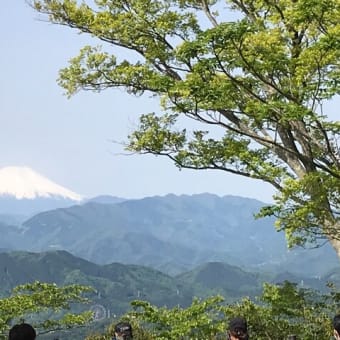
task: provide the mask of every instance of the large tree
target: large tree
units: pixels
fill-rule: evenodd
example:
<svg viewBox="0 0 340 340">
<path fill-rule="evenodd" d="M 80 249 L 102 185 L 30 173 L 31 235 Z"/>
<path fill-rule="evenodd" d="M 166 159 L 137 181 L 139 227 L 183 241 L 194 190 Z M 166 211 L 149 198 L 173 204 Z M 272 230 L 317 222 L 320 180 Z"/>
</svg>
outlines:
<svg viewBox="0 0 340 340">
<path fill-rule="evenodd" d="M 110 49 L 87 46 L 60 73 L 59 81 L 69 96 L 80 90 L 100 91 L 105 89 L 122 87 L 131 94 L 140 95 L 146 92 L 160 97 L 162 113 L 142 114 L 139 128 L 129 136 L 128 149 L 137 152 L 168 156 L 180 168 L 220 170 L 270 183 L 276 189 L 275 204 L 262 210 L 262 215 L 276 215 L 277 228 L 286 232 L 289 245 L 319 243 L 328 239 L 340 257 L 340 166 L 339 139 L 340 123 L 323 111 L 324 103 L 339 95 L 340 25 L 340 0 L 99 0 L 84 2 L 73 0 L 32 0 L 32 5 L 53 23 L 65 25 L 98 38 Z M 202 130 L 189 131 L 190 123 L 183 129 L 187 121 L 183 117 L 203 123 Z M 126 61 L 116 58 L 117 49 L 126 49 Z"/>
</svg>

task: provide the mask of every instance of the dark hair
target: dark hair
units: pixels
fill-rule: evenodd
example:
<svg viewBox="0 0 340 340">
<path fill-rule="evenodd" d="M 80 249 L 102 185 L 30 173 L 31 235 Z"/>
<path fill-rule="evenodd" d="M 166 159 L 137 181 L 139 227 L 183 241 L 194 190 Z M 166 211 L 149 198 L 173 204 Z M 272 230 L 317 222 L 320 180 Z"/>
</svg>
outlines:
<svg viewBox="0 0 340 340">
<path fill-rule="evenodd" d="M 340 336 L 340 314 L 338 314 L 334 316 L 333 321 L 333 327 L 338 333 Z"/>
<path fill-rule="evenodd" d="M 29 324 L 25 323 L 15 325 L 10 329 L 9 334 L 9 340 L 32 340 L 36 339 L 36 333 L 33 327 Z"/>
<path fill-rule="evenodd" d="M 130 323 L 126 322 L 121 322 L 117 324 L 116 325 L 114 329 L 117 334 L 122 335 L 124 339 L 132 339 L 133 337 L 132 331 L 132 327 Z"/>
</svg>

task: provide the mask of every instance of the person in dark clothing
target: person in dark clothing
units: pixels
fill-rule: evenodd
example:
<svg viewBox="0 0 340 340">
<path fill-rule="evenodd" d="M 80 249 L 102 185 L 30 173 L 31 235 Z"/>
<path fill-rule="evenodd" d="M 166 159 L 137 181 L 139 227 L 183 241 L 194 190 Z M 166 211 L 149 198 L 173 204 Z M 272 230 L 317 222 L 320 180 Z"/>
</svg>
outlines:
<svg viewBox="0 0 340 340">
<path fill-rule="evenodd" d="M 236 317 L 232 319 L 231 319 L 229 323 L 228 336 L 228 340 L 248 340 L 249 338 L 246 320 L 242 317 Z"/>
<path fill-rule="evenodd" d="M 36 338 L 36 333 L 33 327 L 29 324 L 25 323 L 20 323 L 22 324 L 17 324 L 12 327 L 9 332 L 9 340 L 35 340 Z"/>
<path fill-rule="evenodd" d="M 130 323 L 126 322 L 121 322 L 117 324 L 114 329 L 115 333 L 113 339 L 114 340 L 128 340 L 133 339 L 132 328 Z"/>
<path fill-rule="evenodd" d="M 338 314 L 334 316 L 333 321 L 333 335 L 336 340 L 340 340 L 340 314 Z"/>
</svg>

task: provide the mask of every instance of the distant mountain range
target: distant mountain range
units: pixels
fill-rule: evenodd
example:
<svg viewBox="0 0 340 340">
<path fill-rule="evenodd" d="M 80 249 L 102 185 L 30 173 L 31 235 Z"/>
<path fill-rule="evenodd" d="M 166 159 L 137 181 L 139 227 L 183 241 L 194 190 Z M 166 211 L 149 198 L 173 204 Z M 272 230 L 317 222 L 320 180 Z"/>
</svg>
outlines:
<svg viewBox="0 0 340 340">
<path fill-rule="evenodd" d="M 41 251 L 62 249 L 95 263 L 104 264 L 115 262 L 148 266 L 168 274 L 175 275 L 192 269 L 207 262 L 223 262 L 246 269 L 274 272 L 284 271 L 311 276 L 319 276 L 338 266 L 338 258 L 330 246 L 312 250 L 299 249 L 287 251 L 284 234 L 275 232 L 274 220 L 269 218 L 256 220 L 253 215 L 265 204 L 257 200 L 231 196 L 221 197 L 209 194 L 155 197 L 133 200 L 101 195 L 92 199 L 85 199 L 37 174 L 32 169 L 11 167 L 0 170 L 0 211 L 0 231 L 2 235 L 0 242 L 0 248 L 8 250 L 18 250 Z M 40 213 L 33 214 L 34 210 Z"/>
<path fill-rule="evenodd" d="M 0 296 L 6 295 L 17 285 L 38 280 L 42 282 L 53 282 L 61 286 L 74 283 L 92 286 L 96 290 L 91 296 L 92 304 L 100 304 L 113 313 L 124 313 L 130 306 L 130 301 L 138 299 L 145 300 L 158 306 L 166 306 L 170 308 L 179 304 L 184 307 L 191 304 L 193 297 L 203 298 L 214 295 L 220 294 L 228 301 L 234 301 L 245 296 L 253 297 L 261 293 L 263 282 L 271 282 L 278 283 L 288 279 L 299 284 L 303 283 L 307 287 L 318 289 L 325 288 L 326 280 L 332 277 L 334 283 L 339 283 L 339 271 L 334 271 L 318 279 L 307 279 L 300 275 L 293 276 L 288 273 L 283 273 L 269 276 L 264 273 L 247 272 L 237 267 L 225 263 L 215 262 L 206 263 L 188 272 L 175 276 L 170 276 L 154 269 L 143 266 L 114 263 L 103 265 L 98 265 L 74 256 L 65 251 L 52 251 L 43 253 L 21 252 L 0 253 Z"/>
<path fill-rule="evenodd" d="M 124 313 L 130 306 L 130 301 L 137 299 L 143 299 L 160 306 L 165 305 L 172 307 L 178 304 L 185 305 L 190 304 L 194 293 L 190 287 L 174 278 L 153 269 L 142 266 L 130 265 L 125 265 L 118 263 L 113 263 L 106 265 L 98 265 L 74 256 L 64 251 L 54 251 L 41 253 L 19 252 L 0 253 L 0 296 L 6 295 L 17 285 L 38 280 L 42 282 L 53 282 L 61 286 L 69 284 L 82 284 L 91 286 L 95 289 L 95 293 L 91 295 L 91 304 L 100 304 L 114 314 Z"/>
<path fill-rule="evenodd" d="M 38 280 L 42 282 L 53 282 L 61 286 L 69 284 L 81 284 L 90 286 L 94 288 L 94 292 L 89 295 L 90 305 L 75 306 L 77 312 L 90 309 L 95 312 L 95 321 L 84 328 L 43 336 L 42 339 L 70 339 L 79 340 L 85 338 L 85 334 L 92 333 L 96 330 L 103 332 L 104 327 L 132 308 L 130 304 L 132 300 L 145 300 L 159 307 L 165 306 L 171 308 L 178 305 L 185 308 L 190 305 L 194 297 L 203 298 L 211 296 L 222 295 L 228 304 L 246 296 L 253 298 L 261 294 L 263 282 L 281 283 L 285 280 L 289 280 L 307 288 L 325 290 L 326 283 L 330 278 L 335 284 L 340 284 L 340 271 L 333 271 L 324 277 L 316 279 L 310 279 L 288 273 L 282 273 L 278 275 L 270 275 L 263 273 L 254 273 L 245 271 L 237 267 L 218 262 L 205 263 L 192 270 L 173 277 L 151 268 L 135 265 L 126 265 L 118 263 L 113 263 L 105 265 L 98 265 L 74 256 L 64 251 L 51 251 L 42 253 L 20 252 L 10 252 L 0 253 L 0 296 L 7 296 L 12 288 L 20 284 Z"/>
<path fill-rule="evenodd" d="M 203 263 L 214 261 L 221 261 L 247 269 L 278 272 L 286 270 L 295 273 L 303 273 L 310 276 L 321 275 L 338 265 L 338 259 L 329 245 L 319 249 L 309 250 L 298 249 L 293 251 L 287 250 L 283 233 L 275 232 L 272 219 L 255 220 L 253 215 L 264 204 L 256 200 L 230 196 L 220 197 L 209 194 L 190 196 L 174 196 L 154 197 L 137 200 L 129 200 L 113 204 L 92 202 L 44 212 L 37 214 L 20 225 L 10 226 L 4 222 L 0 226 L 0 231 L 3 236 L 0 241 L 0 248 L 35 251 L 44 251 L 54 249 L 63 249 L 83 258 L 101 264 L 116 262 L 149 266 L 172 275 L 187 271 Z"/>
<path fill-rule="evenodd" d="M 223 295 L 228 303 L 246 296 L 253 297 L 260 294 L 263 282 L 281 283 L 285 280 L 295 282 L 304 287 L 324 290 L 328 281 L 340 285 L 340 271 L 336 254 L 330 246 L 309 250 L 299 249 L 287 250 L 284 234 L 275 232 L 274 219 L 269 218 L 256 220 L 253 215 L 265 204 L 257 200 L 232 196 L 219 197 L 211 194 L 153 197 L 133 200 L 105 195 L 92 198 L 85 198 L 48 180 L 29 168 L 0 168 L 0 296 L 7 295 L 13 287 L 19 284 L 36 280 L 56 283 L 60 285 L 78 283 L 95 287 L 90 308 L 96 310 L 96 315 L 107 317 L 122 314 L 130 308 L 130 301 L 137 299 L 146 300 L 158 306 L 188 306 L 194 296 L 203 298 L 218 294 Z M 87 329 L 80 332 L 60 334 L 61 339 L 83 339 Z M 105 319 L 89 327 L 104 327 Z M 47 340 L 54 339 L 54 335 L 42 337 Z"/>
</svg>

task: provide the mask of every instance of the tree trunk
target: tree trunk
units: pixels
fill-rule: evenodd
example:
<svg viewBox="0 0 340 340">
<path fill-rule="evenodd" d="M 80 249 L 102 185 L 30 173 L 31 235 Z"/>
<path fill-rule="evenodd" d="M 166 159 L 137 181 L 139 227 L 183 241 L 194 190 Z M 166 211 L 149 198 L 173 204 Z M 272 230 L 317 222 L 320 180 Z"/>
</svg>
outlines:
<svg viewBox="0 0 340 340">
<path fill-rule="evenodd" d="M 333 248 L 336 252 L 339 259 L 340 259 L 340 241 L 339 239 L 335 239 L 330 236 L 329 239 L 329 241 Z M 335 228 L 339 230 L 340 230 L 340 222 L 338 222 L 335 224 Z"/>
</svg>

